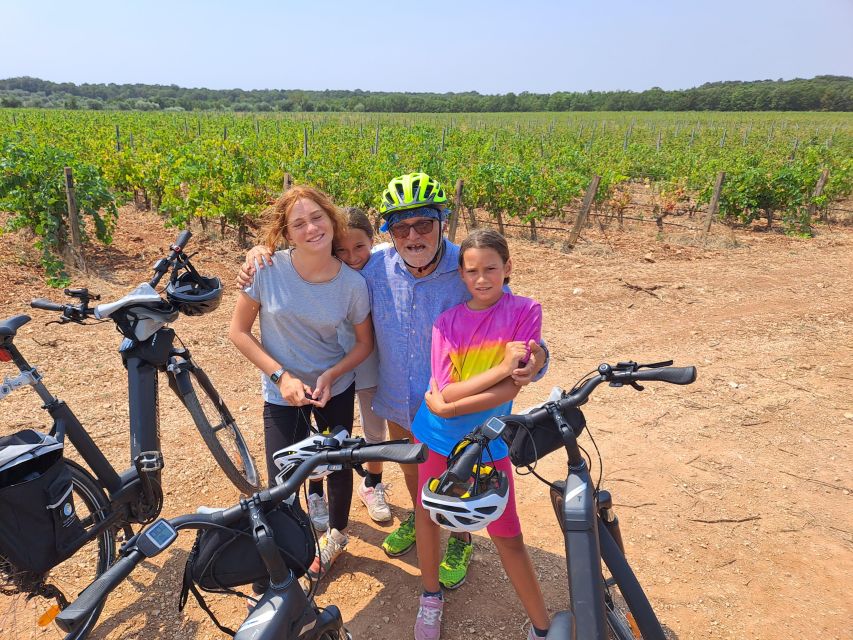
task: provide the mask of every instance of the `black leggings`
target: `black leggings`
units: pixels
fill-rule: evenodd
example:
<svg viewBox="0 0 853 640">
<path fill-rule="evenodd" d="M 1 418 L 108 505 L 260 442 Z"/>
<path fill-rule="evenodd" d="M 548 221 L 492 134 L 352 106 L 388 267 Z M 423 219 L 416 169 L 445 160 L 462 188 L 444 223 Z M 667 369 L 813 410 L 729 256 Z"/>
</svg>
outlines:
<svg viewBox="0 0 853 640">
<path fill-rule="evenodd" d="M 273 460 L 273 454 L 280 449 L 306 438 L 310 433 L 310 418 L 313 412 L 318 427 L 322 430 L 326 428 L 341 425 L 351 433 L 354 419 L 354 383 L 345 391 L 331 398 L 324 407 L 320 408 L 310 405 L 299 407 L 284 406 L 265 402 L 263 415 L 267 469 L 270 484 L 278 472 Z M 353 477 L 352 470 L 344 470 L 330 473 L 328 481 L 329 527 L 342 531 L 347 527 L 353 488 Z"/>
</svg>

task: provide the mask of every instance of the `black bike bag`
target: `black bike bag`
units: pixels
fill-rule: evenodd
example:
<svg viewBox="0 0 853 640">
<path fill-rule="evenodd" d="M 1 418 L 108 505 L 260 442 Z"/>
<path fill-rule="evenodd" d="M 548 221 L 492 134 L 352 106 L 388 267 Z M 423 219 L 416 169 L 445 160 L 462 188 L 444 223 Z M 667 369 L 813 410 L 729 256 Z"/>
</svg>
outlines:
<svg viewBox="0 0 853 640">
<path fill-rule="evenodd" d="M 509 421 L 502 437 L 509 447 L 509 456 L 512 463 L 515 467 L 531 466 L 547 455 L 563 447 L 562 437 L 557 428 L 552 422 L 538 424 L 531 429 Z M 585 426 L 585 417 L 579 408 L 569 408 L 562 412 L 564 418 L 577 435 Z"/>
<path fill-rule="evenodd" d="M 18 569 L 35 573 L 44 573 L 74 553 L 85 532 L 75 509 L 70 471 L 63 459 L 63 445 L 51 436 L 31 430 L 24 430 L 0 439 L 0 554 Z"/>
<path fill-rule="evenodd" d="M 206 529 L 200 531 L 188 559 L 185 574 L 185 582 L 190 582 L 207 591 L 228 591 L 232 588 L 268 580 L 268 574 L 250 533 L 248 520 L 240 529 Z M 286 564 L 297 578 L 305 574 L 315 555 L 315 542 L 308 519 L 298 504 L 294 506 L 283 503 L 266 514 L 277 545 Z"/>
</svg>

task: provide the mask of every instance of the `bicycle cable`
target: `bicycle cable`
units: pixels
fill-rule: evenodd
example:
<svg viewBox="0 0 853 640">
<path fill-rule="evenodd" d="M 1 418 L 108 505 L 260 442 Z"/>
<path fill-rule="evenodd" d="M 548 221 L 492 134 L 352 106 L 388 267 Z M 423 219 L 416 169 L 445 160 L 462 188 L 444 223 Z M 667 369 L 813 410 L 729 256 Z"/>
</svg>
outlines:
<svg viewBox="0 0 853 640">
<path fill-rule="evenodd" d="M 595 489 L 595 493 L 598 493 L 603 476 L 603 459 L 599 449 L 590 429 L 588 424 L 586 430 L 589 436 L 597 455 L 598 461 L 598 478 L 596 482 Z M 587 453 L 585 449 L 583 453 Z M 590 460 L 590 466 L 591 464 L 591 458 Z"/>
</svg>

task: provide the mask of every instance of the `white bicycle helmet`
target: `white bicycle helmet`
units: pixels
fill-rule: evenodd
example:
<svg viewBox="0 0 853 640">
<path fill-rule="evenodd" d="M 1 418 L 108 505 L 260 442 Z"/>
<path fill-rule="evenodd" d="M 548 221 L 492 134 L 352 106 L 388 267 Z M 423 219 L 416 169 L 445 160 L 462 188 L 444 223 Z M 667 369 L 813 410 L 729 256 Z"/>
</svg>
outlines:
<svg viewBox="0 0 853 640">
<path fill-rule="evenodd" d="M 438 478 L 431 478 L 424 484 L 421 494 L 421 502 L 433 521 L 440 526 L 451 531 L 462 532 L 473 532 L 484 528 L 499 518 L 503 513 L 508 503 L 509 493 L 509 479 L 505 473 L 488 464 L 482 464 L 478 462 L 471 469 L 467 477 L 460 482 L 449 468 Z M 452 468 L 452 462 L 472 442 L 466 439 L 457 444 L 449 458 L 448 466 Z"/>
<path fill-rule="evenodd" d="M 316 453 L 324 449 L 323 442 L 330 438 L 337 440 L 340 445 L 350 434 L 343 428 L 335 433 L 313 434 L 306 438 L 289 446 L 276 451 L 273 455 L 274 462 L 279 471 L 275 479 L 277 484 L 282 484 L 294 469 Z M 340 470 L 340 465 L 320 465 L 314 469 L 308 479 L 317 480 L 324 478 L 334 471 Z"/>
</svg>

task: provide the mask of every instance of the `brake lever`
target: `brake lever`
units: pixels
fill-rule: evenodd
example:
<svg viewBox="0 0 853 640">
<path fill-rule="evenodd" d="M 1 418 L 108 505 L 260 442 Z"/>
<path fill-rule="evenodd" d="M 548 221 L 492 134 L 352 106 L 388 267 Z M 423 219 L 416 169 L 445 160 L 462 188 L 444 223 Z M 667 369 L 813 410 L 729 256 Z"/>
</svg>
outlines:
<svg viewBox="0 0 853 640">
<path fill-rule="evenodd" d="M 672 360 L 666 360 L 668 361 L 656 362 L 658 363 L 645 364 L 637 365 L 637 368 L 658 368 L 667 367 L 673 365 L 674 361 Z"/>
</svg>

